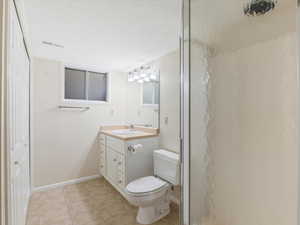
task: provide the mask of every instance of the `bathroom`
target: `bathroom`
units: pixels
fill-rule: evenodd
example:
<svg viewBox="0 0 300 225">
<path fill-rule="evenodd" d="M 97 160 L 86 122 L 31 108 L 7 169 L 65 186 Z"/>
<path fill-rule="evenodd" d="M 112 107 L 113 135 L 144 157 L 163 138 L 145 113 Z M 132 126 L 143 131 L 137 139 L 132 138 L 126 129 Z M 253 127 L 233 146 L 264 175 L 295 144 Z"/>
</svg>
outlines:
<svg viewBox="0 0 300 225">
<path fill-rule="evenodd" d="M 1 194 L 1 225 L 135 225 L 139 224 L 172 225 L 293 225 L 299 224 L 299 95 L 299 10 L 296 0 L 166 0 L 162 1 L 124 0 L 73 1 L 69 0 L 2 0 L 1 5 L 1 72 L 4 78 L 1 82 L 1 119 L 8 120 L 1 128 L 1 149 L 1 168 Z"/>
<path fill-rule="evenodd" d="M 90 225 L 95 224 L 164 224 L 179 224 L 180 180 L 179 158 L 180 154 L 180 64 L 178 35 L 180 26 L 179 21 L 180 1 L 168 1 L 163 4 L 153 3 L 134 3 L 126 0 L 121 4 L 111 1 L 102 0 L 89 3 L 66 1 L 55 4 L 51 2 L 26 1 L 24 4 L 32 53 L 30 85 L 31 99 L 31 178 L 32 192 L 28 208 L 27 225 L 47 224 L 51 225 L 62 224 Z M 151 17 L 154 10 L 157 15 L 156 20 Z M 163 14 L 167 7 L 170 11 L 168 15 Z M 143 20 L 134 21 L 143 14 Z M 164 17 L 167 22 L 160 22 Z M 163 167 L 170 164 L 170 169 Z M 162 157 L 163 164 L 159 162 Z"/>
</svg>

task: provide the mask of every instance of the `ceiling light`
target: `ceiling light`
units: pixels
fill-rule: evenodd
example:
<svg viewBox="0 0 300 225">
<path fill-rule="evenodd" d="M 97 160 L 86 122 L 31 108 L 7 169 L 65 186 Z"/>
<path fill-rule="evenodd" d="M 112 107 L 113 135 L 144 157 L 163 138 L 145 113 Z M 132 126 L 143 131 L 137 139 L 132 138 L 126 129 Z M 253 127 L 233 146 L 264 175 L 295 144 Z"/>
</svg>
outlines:
<svg viewBox="0 0 300 225">
<path fill-rule="evenodd" d="M 150 75 L 150 79 L 155 80 L 156 80 L 156 75 L 154 73 Z"/>
<path fill-rule="evenodd" d="M 157 81 L 158 77 L 157 75 L 157 71 L 152 67 L 148 65 L 147 66 L 143 66 L 128 73 L 128 81 L 131 82 L 135 82 L 133 81 L 140 83 L 155 81 Z"/>
<path fill-rule="evenodd" d="M 129 82 L 133 82 L 134 80 L 133 73 L 131 72 L 129 72 L 128 76 L 128 80 Z"/>
</svg>

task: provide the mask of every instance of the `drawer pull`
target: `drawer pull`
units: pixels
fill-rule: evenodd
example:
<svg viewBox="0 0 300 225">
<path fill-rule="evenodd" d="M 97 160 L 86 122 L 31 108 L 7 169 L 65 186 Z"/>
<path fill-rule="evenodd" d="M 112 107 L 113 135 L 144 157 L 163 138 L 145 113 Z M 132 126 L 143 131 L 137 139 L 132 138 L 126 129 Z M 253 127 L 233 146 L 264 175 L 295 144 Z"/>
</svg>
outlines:
<svg viewBox="0 0 300 225">
<path fill-rule="evenodd" d="M 100 164 L 100 168 L 103 168 L 105 166 L 101 165 Z"/>
<path fill-rule="evenodd" d="M 118 161 L 116 160 L 118 159 L 113 159 L 114 162 Z"/>
<path fill-rule="evenodd" d="M 122 165 L 122 162 L 118 162 L 118 165 Z"/>
<path fill-rule="evenodd" d="M 118 183 L 121 184 L 122 182 L 122 180 L 119 180 Z"/>
</svg>

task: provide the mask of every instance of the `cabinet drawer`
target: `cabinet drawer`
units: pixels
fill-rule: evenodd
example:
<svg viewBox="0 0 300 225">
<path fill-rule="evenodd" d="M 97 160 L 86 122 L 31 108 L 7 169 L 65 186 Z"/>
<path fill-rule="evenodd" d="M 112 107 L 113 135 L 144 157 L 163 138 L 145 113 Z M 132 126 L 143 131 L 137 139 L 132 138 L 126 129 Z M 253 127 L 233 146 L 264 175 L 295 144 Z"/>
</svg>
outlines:
<svg viewBox="0 0 300 225">
<path fill-rule="evenodd" d="M 105 145 L 105 144 L 106 140 L 105 142 L 106 138 L 104 134 L 100 134 L 99 137 L 99 143 L 103 145 Z"/>
<path fill-rule="evenodd" d="M 124 141 L 114 138 L 110 137 L 107 136 L 106 139 L 106 143 L 107 147 L 109 147 L 120 153 L 124 154 L 124 145 L 125 147 Z"/>
</svg>

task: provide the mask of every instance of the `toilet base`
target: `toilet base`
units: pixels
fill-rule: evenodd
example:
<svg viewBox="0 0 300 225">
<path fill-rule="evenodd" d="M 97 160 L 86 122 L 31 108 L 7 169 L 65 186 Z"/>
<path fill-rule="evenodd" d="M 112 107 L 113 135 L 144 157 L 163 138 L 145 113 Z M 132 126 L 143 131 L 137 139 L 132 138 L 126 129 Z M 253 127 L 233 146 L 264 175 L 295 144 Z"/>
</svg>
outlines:
<svg viewBox="0 0 300 225">
<path fill-rule="evenodd" d="M 169 214 L 170 210 L 170 201 L 166 200 L 162 201 L 161 201 L 152 206 L 144 207 L 140 207 L 138 210 L 137 218 L 137 222 L 141 224 L 151 224 L 161 219 Z"/>
</svg>

